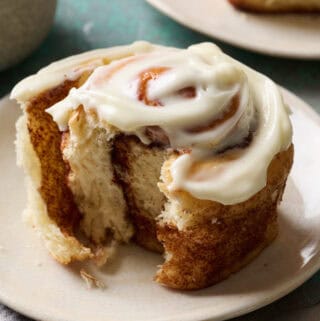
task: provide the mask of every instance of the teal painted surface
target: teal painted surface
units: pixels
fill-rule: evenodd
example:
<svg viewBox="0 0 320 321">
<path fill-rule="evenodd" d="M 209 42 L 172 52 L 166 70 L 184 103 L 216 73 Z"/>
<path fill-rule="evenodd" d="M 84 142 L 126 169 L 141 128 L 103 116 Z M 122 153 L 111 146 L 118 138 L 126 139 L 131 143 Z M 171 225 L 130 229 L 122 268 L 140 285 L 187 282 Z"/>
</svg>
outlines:
<svg viewBox="0 0 320 321">
<path fill-rule="evenodd" d="M 55 60 L 74 54 L 95 48 L 126 44 L 136 40 L 146 40 L 161 44 L 181 47 L 185 47 L 191 44 L 204 41 L 212 41 L 212 39 L 181 26 L 158 12 L 142 0 L 59 0 L 55 22 L 52 30 L 39 49 L 19 65 L 0 73 L 0 96 L 7 94 L 16 82 L 28 75 L 34 73 L 40 68 Z M 226 52 L 235 58 L 268 75 L 281 85 L 288 88 L 308 102 L 320 113 L 320 61 L 306 61 L 275 58 L 246 51 L 215 41 Z M 289 320 L 285 317 L 288 312 L 300 307 L 311 306 L 320 301 L 320 273 L 290 295 L 274 304 L 238 320 L 249 321 Z"/>
</svg>

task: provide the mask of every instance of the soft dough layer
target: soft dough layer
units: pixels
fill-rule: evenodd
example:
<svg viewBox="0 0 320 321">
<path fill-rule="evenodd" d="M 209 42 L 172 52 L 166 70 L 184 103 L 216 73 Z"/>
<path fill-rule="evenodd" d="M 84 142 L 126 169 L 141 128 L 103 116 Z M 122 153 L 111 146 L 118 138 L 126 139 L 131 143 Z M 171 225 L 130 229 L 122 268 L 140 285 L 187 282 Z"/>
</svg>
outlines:
<svg viewBox="0 0 320 321">
<path fill-rule="evenodd" d="M 127 218 L 127 205 L 121 187 L 114 180 L 114 172 L 111 154 L 113 146 L 113 141 L 114 133 L 111 129 L 94 126 L 90 123 L 94 122 L 92 115 L 85 116 L 84 110 L 80 108 L 74 114 L 70 120 L 68 133 L 65 133 L 62 148 L 63 157 L 69 168 L 68 184 L 74 196 L 74 199 L 79 209 L 84 215 L 80 223 L 80 230 L 92 241 L 96 244 L 103 244 L 108 241 L 108 237 L 111 237 L 118 241 L 128 242 L 133 233 L 133 229 Z"/>
<path fill-rule="evenodd" d="M 305 12 L 320 11 L 320 0 L 230 0 L 228 1 L 237 7 L 248 10 L 260 12 Z"/>
<path fill-rule="evenodd" d="M 126 199 L 130 210 L 129 212 L 131 220 L 134 224 L 135 232 L 134 238 L 137 243 L 150 250 L 158 252 L 162 252 L 163 248 L 157 239 L 156 234 L 156 219 L 164 208 L 166 200 L 165 195 L 159 191 L 158 184 L 162 165 L 167 156 L 167 152 L 163 149 L 156 146 L 147 146 L 141 143 L 136 137 L 121 135 L 115 138 L 113 152 L 113 163 L 116 171 L 117 179 L 123 188 Z"/>
</svg>

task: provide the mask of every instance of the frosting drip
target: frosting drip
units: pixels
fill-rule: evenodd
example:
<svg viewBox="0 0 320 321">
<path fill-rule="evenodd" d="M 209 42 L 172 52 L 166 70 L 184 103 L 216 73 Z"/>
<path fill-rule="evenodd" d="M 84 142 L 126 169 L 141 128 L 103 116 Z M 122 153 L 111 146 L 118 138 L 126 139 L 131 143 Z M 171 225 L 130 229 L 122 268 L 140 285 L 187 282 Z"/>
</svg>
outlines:
<svg viewBox="0 0 320 321">
<path fill-rule="evenodd" d="M 80 88 L 71 90 L 67 98 L 47 110 L 62 130 L 66 130 L 71 111 L 82 105 L 86 111 L 93 110 L 101 122 L 107 122 L 125 133 L 137 135 L 144 144 L 156 142 L 177 150 L 180 154 L 171 166 L 172 183 L 168 188 L 172 190 L 181 189 L 187 191 L 196 198 L 217 201 L 227 205 L 245 201 L 265 186 L 268 166 L 275 155 L 289 146 L 291 142 L 291 125 L 278 88 L 272 81 L 226 56 L 215 45 L 206 43 L 190 47 L 186 50 L 158 47 L 159 49 L 115 60 L 107 65 L 97 67 L 88 79 Z"/>
</svg>

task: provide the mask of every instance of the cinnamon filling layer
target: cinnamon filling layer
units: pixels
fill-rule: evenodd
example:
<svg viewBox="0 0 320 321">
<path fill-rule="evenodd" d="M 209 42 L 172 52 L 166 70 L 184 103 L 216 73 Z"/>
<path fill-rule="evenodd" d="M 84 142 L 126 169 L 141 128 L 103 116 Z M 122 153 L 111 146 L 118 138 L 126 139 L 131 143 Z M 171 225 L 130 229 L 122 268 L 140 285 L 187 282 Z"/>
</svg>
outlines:
<svg viewBox="0 0 320 321">
<path fill-rule="evenodd" d="M 152 80 L 156 80 L 160 75 L 169 70 L 169 68 L 165 67 L 154 67 L 142 72 L 139 76 L 138 93 L 137 92 L 138 99 L 146 104 L 146 105 L 155 107 L 160 106 L 162 106 L 162 103 L 158 100 L 153 100 L 148 97 L 148 91 L 147 93 L 148 83 Z"/>
<path fill-rule="evenodd" d="M 77 85 L 78 81 L 67 81 L 59 86 L 41 94 L 30 102 L 27 109 L 28 119 L 28 128 L 32 145 L 40 161 L 42 174 L 41 181 L 40 194 L 47 206 L 48 216 L 55 221 L 62 230 L 72 234 L 79 223 L 81 215 L 74 201 L 73 196 L 67 184 L 66 179 L 69 170 L 62 157 L 60 149 L 62 135 L 61 134 L 56 123 L 54 122 L 49 114 L 45 112 L 47 108 L 67 96 L 69 90 Z"/>
</svg>

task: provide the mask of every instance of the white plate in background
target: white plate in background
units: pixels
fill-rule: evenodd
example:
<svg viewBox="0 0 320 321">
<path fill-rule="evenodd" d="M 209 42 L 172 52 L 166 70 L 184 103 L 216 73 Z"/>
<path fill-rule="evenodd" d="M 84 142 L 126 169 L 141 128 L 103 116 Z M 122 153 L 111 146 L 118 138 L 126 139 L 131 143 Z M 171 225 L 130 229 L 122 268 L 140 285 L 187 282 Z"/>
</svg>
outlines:
<svg viewBox="0 0 320 321">
<path fill-rule="evenodd" d="M 320 268 L 320 200 L 319 196 L 320 184 L 320 119 L 302 100 L 284 90 L 285 99 L 293 109 L 292 120 L 294 129 L 295 161 L 279 211 L 279 237 L 259 257 L 246 267 L 223 282 L 203 290 L 186 292 L 169 290 L 151 281 L 158 265 L 162 262 L 161 256 L 144 250 L 134 245 L 121 247 L 114 260 L 100 271 L 88 266 L 89 271 L 106 284 L 106 289 L 87 289 L 85 283 L 79 276 L 80 264 L 69 267 L 61 266 L 51 258 L 32 229 L 22 222 L 21 213 L 25 205 L 26 199 L 22 171 L 16 168 L 13 142 L 15 134 L 14 124 L 20 112 L 17 106 L 6 98 L 0 100 L 0 170 L 1 174 L 0 195 L 0 301 L 12 308 L 30 317 L 44 321 L 133 321 L 176 321 L 223 320 L 243 314 L 268 304 L 285 295 L 300 285 Z"/>
<path fill-rule="evenodd" d="M 259 14 L 247 13 L 237 10 L 225 0 L 146 0 L 152 5 L 165 14 L 184 25 L 207 35 L 240 47 L 265 54 L 277 56 L 308 59 L 320 59 L 320 14 Z"/>
</svg>

